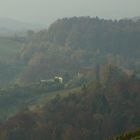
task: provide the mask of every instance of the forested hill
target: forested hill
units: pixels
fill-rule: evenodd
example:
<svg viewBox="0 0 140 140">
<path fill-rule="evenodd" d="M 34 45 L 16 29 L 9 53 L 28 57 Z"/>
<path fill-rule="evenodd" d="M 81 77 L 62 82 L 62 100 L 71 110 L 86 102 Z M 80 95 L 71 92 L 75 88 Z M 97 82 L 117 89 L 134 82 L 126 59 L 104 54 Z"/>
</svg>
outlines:
<svg viewBox="0 0 140 140">
<path fill-rule="evenodd" d="M 75 17 L 71 18 L 66 18 L 58 20 L 51 25 L 46 31 L 44 30 L 38 33 L 34 36 L 33 41 L 37 42 L 40 41 L 46 41 L 54 44 L 60 46 L 70 47 L 76 49 L 80 48 L 96 50 L 98 48 L 99 48 L 104 52 L 109 52 L 117 54 L 120 53 L 124 53 L 127 55 L 129 53 L 131 54 L 128 55 L 132 55 L 132 52 L 130 53 L 129 50 L 130 49 L 136 52 L 135 48 L 136 49 L 138 49 L 139 43 L 140 25 L 140 21 L 134 22 L 131 20 L 121 20 L 117 21 L 107 20 L 96 18 L 85 17 L 81 17 L 77 18 L 78 17 Z"/>
<path fill-rule="evenodd" d="M 0 122 L 0 140 L 84 140 L 102 140 L 117 136 L 130 130 L 134 131 L 135 129 L 140 128 L 140 79 L 139 75 L 140 69 L 140 21 L 125 20 L 115 21 L 96 18 L 84 17 L 74 17 L 72 18 L 66 18 L 58 20 L 51 25 L 48 29 L 35 33 L 33 31 L 29 31 L 21 49 L 14 53 L 16 57 L 9 63 L 2 65 L 5 61 L 0 66 L 1 73 L 0 78 L 1 82 L 5 83 L 11 79 L 11 83 L 18 83 L 13 86 L 2 88 L 0 90 L 0 100 L 1 104 L 0 113 L 0 118 L 6 122 Z M 64 80 L 61 84 L 54 78 L 57 76 Z M 18 111 L 22 107 L 24 108 L 14 117 L 7 119 Z M 55 98 L 52 96 L 57 94 L 60 93 Z M 40 105 L 34 110 L 33 110 L 36 105 Z M 4 54 L 9 54 L 6 50 Z M 14 64 L 15 68 L 10 66 Z M 42 105 L 45 101 L 46 105 Z"/>
<path fill-rule="evenodd" d="M 139 20 L 135 22 L 131 20 L 108 20 L 96 18 L 84 17 L 75 17 L 69 18 L 60 19 L 51 24 L 48 29 L 40 31 L 36 33 L 30 30 L 25 38 L 26 41 L 20 45 L 18 41 L 19 48 L 23 48 L 19 53 L 19 51 L 15 54 L 16 58 L 14 66 L 16 66 L 16 70 L 17 76 L 13 70 L 13 67 L 9 68 L 8 73 L 6 68 L 1 65 L 0 70 L 2 74 L 0 81 L 1 85 L 8 83 L 10 81 L 15 82 L 19 84 L 27 84 L 40 81 L 40 79 L 49 79 L 57 75 L 64 77 L 68 74 L 71 79 L 78 73 L 82 71 L 86 72 L 93 71 L 98 63 L 101 66 L 105 64 L 113 64 L 126 69 L 130 69 L 135 71 L 139 71 L 140 67 L 140 22 Z M 15 47 L 10 46 L 9 48 L 5 47 L 1 41 L 1 50 L 7 50 L 9 57 L 3 59 L 10 62 L 12 60 L 9 52 Z M 3 52 L 2 56 L 6 56 Z"/>
<path fill-rule="evenodd" d="M 140 127 L 140 111 L 139 113 L 140 105 L 140 86 L 140 79 L 135 75 L 129 75 L 123 72 L 119 69 L 110 65 L 104 75 L 104 79 L 100 82 L 90 82 L 82 87 L 80 91 L 74 92 L 65 97 L 60 94 L 48 102 L 43 107 L 39 107 L 35 110 L 31 112 L 27 109 L 19 113 L 14 117 L 13 117 L 3 124 L 0 125 L 0 140 L 102 140 L 110 138 L 121 134 L 125 132 L 134 130 Z M 125 134 L 124 137 L 118 137 L 123 139 L 113 139 L 116 140 L 131 140 L 129 138 L 133 138 L 130 133 L 127 138 Z M 133 136 L 139 136 L 139 132 Z"/>
<path fill-rule="evenodd" d="M 94 68 L 96 63 L 105 64 L 112 63 L 119 66 L 131 69 L 139 70 L 140 66 L 140 21 L 134 22 L 131 20 L 106 20 L 97 18 L 83 17 L 75 17 L 69 18 L 60 19 L 53 23 L 48 29 L 40 31 L 41 32 L 31 34 L 29 41 L 21 52 L 18 59 L 22 63 L 26 65 L 26 69 L 19 77 L 18 81 L 21 81 L 25 83 L 36 81 L 42 78 L 46 78 L 51 77 L 55 75 L 59 75 L 63 76 L 67 73 L 71 75 L 78 72 L 82 69 L 89 68 Z"/>
</svg>

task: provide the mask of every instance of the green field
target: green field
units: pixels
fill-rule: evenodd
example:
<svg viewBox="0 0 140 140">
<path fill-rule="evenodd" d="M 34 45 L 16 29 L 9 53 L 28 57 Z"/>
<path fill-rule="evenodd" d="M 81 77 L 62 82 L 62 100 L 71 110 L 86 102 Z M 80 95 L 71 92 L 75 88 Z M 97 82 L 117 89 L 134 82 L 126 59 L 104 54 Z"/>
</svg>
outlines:
<svg viewBox="0 0 140 140">
<path fill-rule="evenodd" d="M 11 61 L 11 58 L 12 60 L 21 49 L 22 45 L 22 44 L 15 40 L 8 38 L 1 37 L 0 40 L 0 62 L 4 62 Z"/>
<path fill-rule="evenodd" d="M 19 111 L 23 110 L 24 108 L 28 108 L 32 110 L 34 110 L 36 107 L 41 106 L 45 104 L 49 101 L 55 97 L 59 94 L 61 97 L 65 97 L 69 95 L 71 93 L 78 93 L 79 90 L 80 92 L 80 87 L 78 87 L 70 89 L 66 89 L 66 88 L 54 91 L 47 91 L 47 88 L 46 91 L 39 87 L 34 85 L 35 86 L 31 85 L 33 86 L 25 87 L 11 87 L 4 89 L 1 88 L 0 91 L 0 122 L 3 121 L 7 120 L 8 118 L 13 116 Z"/>
</svg>

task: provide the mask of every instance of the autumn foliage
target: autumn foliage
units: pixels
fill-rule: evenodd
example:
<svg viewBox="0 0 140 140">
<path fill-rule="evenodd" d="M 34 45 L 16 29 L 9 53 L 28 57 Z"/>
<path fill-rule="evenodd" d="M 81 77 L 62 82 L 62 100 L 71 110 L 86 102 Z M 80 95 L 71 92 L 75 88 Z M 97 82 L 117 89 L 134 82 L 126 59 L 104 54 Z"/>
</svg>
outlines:
<svg viewBox="0 0 140 140">
<path fill-rule="evenodd" d="M 55 98 L 48 102 L 43 107 L 39 108 L 32 112 L 27 110 L 19 113 L 14 117 L 10 119 L 6 122 L 0 126 L 0 140 L 94 140 L 92 139 L 100 140 L 107 139 L 111 137 L 119 135 L 130 130 L 134 130 L 140 127 L 140 111 L 139 113 L 140 105 L 140 91 L 139 87 L 140 83 L 140 79 L 135 75 L 129 75 L 123 72 L 119 69 L 115 67 L 109 67 L 108 70 L 109 77 L 102 81 L 95 82 L 91 82 L 85 86 L 77 93 L 72 93 L 67 97 L 62 97 L 58 94 Z M 119 81 L 114 77 L 120 76 Z M 113 74 L 111 73 L 113 69 Z"/>
</svg>

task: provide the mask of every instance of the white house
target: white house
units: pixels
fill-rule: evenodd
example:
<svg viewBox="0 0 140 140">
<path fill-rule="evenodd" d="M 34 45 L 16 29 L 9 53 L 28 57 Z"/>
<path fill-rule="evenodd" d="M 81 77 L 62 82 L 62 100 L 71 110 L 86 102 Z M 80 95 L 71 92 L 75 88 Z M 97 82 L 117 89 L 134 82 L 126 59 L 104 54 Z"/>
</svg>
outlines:
<svg viewBox="0 0 140 140">
<path fill-rule="evenodd" d="M 62 85 L 63 81 L 63 78 L 61 77 L 56 76 L 54 77 L 55 81 L 56 81 L 60 82 Z"/>
<path fill-rule="evenodd" d="M 62 84 L 63 82 L 63 78 L 61 77 L 55 76 L 54 79 L 42 80 L 39 81 L 42 83 L 51 83 L 58 82 Z"/>
</svg>

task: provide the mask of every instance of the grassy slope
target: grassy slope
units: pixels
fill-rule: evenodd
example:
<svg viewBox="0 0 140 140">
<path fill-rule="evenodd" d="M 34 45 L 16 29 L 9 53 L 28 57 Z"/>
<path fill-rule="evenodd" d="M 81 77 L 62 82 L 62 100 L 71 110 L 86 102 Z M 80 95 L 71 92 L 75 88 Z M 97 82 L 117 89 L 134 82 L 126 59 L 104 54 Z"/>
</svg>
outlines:
<svg viewBox="0 0 140 140">
<path fill-rule="evenodd" d="M 0 117 L 0 121 L 4 121 L 10 117 L 15 115 L 17 112 L 22 110 L 26 108 L 27 107 L 32 110 L 33 109 L 34 109 L 38 106 L 42 105 L 48 101 L 53 98 L 58 94 L 64 97 L 68 95 L 70 94 L 68 93 L 73 93 L 79 90 L 80 90 L 80 88 L 68 89 L 64 89 L 56 91 L 46 91 L 38 90 L 36 93 L 36 89 L 28 88 L 24 87 L 22 88 L 13 88 L 6 90 L 0 90 L 0 113 L 1 113 Z M 15 98 L 16 96 L 16 100 Z"/>
<path fill-rule="evenodd" d="M 21 45 L 22 47 L 21 43 L 18 42 L 14 40 L 7 38 L 0 38 L 0 61 L 4 62 L 10 60 L 12 59 L 10 58 L 14 58 L 14 57 L 21 49 Z"/>
</svg>

